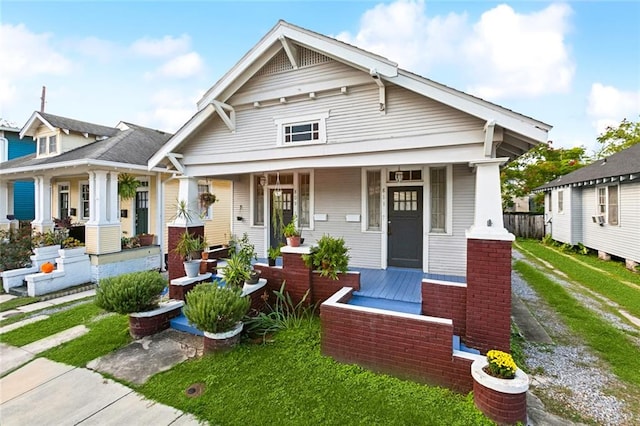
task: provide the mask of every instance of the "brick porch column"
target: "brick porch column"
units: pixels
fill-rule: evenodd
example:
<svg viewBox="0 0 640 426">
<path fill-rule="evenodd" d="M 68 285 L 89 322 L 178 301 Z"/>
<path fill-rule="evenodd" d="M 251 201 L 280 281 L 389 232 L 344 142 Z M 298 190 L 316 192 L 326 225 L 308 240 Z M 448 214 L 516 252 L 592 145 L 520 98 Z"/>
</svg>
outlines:
<svg viewBox="0 0 640 426">
<path fill-rule="evenodd" d="M 510 352 L 511 283 L 511 245 L 515 237 L 506 230 L 503 225 L 500 188 L 499 167 L 506 159 L 502 158 L 487 158 L 469 163 L 476 168 L 476 184 L 474 224 L 467 232 L 467 284 L 466 329 L 464 340 L 466 345 L 477 349 L 484 353 L 491 349 L 495 349 Z"/>
<path fill-rule="evenodd" d="M 308 305 L 311 301 L 312 296 L 310 293 L 312 274 L 311 268 L 307 268 L 302 259 L 302 255 L 310 253 L 310 246 L 304 246 L 295 247 L 285 246 L 281 248 L 281 253 L 283 258 L 282 279 L 286 282 L 285 289 L 291 296 L 294 304 L 297 304 L 304 296 L 307 291 L 310 291 L 306 301 Z"/>
<path fill-rule="evenodd" d="M 186 276 L 184 268 L 183 260 L 174 250 L 183 233 L 188 232 L 192 235 L 202 237 L 204 236 L 204 225 L 185 227 L 172 224 L 168 224 L 168 260 L 167 264 L 168 268 L 168 275 L 169 281 L 178 278 Z"/>
</svg>

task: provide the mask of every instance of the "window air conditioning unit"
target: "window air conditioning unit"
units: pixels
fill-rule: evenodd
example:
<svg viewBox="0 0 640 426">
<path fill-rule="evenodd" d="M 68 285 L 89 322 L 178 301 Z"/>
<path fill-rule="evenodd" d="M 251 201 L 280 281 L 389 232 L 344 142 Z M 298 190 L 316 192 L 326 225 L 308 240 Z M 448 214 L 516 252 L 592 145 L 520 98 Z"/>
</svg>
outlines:
<svg viewBox="0 0 640 426">
<path fill-rule="evenodd" d="M 605 222 L 604 216 L 600 215 L 598 216 L 592 216 L 592 219 L 593 223 L 597 223 L 601 226 L 603 226 Z"/>
</svg>

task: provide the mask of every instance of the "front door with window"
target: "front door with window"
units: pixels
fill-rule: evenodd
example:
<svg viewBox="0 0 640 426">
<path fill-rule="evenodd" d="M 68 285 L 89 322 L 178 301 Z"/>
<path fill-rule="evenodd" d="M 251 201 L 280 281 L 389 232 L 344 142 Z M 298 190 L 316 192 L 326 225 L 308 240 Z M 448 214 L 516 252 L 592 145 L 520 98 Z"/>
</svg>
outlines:
<svg viewBox="0 0 640 426">
<path fill-rule="evenodd" d="M 148 231 L 148 221 L 149 199 L 149 191 L 139 191 L 136 193 L 136 197 L 135 204 L 136 202 L 135 215 L 135 234 L 137 235 L 149 232 Z"/>
<path fill-rule="evenodd" d="M 422 268 L 423 244 L 423 187 L 389 187 L 388 192 L 389 197 L 388 204 L 388 265 L 397 267 Z"/>
<path fill-rule="evenodd" d="M 282 189 L 282 191 L 283 224 L 285 225 L 291 221 L 293 217 L 293 189 Z M 283 235 L 275 235 L 274 229 L 271 217 L 273 210 L 273 203 L 274 205 L 273 194 L 274 190 L 272 189 L 269 193 L 269 220 L 270 247 L 276 248 L 280 245 L 284 245 L 287 244 Z"/>
</svg>

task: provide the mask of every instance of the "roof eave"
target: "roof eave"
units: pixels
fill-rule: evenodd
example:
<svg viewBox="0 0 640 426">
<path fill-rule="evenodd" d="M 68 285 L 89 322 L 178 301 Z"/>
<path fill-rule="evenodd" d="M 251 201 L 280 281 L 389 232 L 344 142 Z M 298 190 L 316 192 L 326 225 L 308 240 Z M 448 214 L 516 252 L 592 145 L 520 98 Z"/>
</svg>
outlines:
<svg viewBox="0 0 640 426">
<path fill-rule="evenodd" d="M 35 128 L 32 132 L 31 129 L 36 120 L 38 120 L 41 122 L 51 130 L 55 130 L 56 128 L 37 112 L 39 111 L 35 111 L 27 122 L 23 127 L 19 134 L 21 140 L 25 136 L 29 136 L 33 137 L 35 134 Z"/>
<path fill-rule="evenodd" d="M 0 170 L 0 175 L 4 175 L 7 176 L 12 174 L 27 173 L 31 173 L 35 170 L 41 171 L 75 167 L 81 167 L 85 166 L 89 167 L 93 166 L 98 167 L 106 167 L 116 169 L 138 170 L 142 172 L 169 172 L 167 169 L 159 167 L 154 167 L 150 168 L 145 165 L 125 163 L 100 160 L 84 159 L 75 160 L 45 164 L 18 167 L 4 170 Z"/>
</svg>

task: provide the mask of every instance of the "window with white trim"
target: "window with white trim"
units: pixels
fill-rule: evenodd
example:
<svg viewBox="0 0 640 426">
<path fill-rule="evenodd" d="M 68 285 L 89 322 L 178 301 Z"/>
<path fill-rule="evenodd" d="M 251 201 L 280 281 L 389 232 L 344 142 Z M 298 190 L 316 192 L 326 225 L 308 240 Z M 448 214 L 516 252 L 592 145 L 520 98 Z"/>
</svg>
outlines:
<svg viewBox="0 0 640 426">
<path fill-rule="evenodd" d="M 600 187 L 598 188 L 597 189 L 597 211 L 598 215 L 604 215 L 606 214 L 607 204 L 606 199 L 607 201 L 607 197 L 606 193 L 607 189 L 606 187 Z"/>
<path fill-rule="evenodd" d="M 58 186 L 58 218 L 63 219 L 68 218 L 69 214 L 70 187 L 68 183 L 59 183 Z"/>
<path fill-rule="evenodd" d="M 564 192 L 565 191 L 561 190 L 559 191 L 558 192 L 558 213 L 563 213 L 564 203 Z"/>
<path fill-rule="evenodd" d="M 45 137 L 39 137 L 38 140 L 38 153 L 39 155 L 43 155 L 47 153 L 47 138 Z"/>
<path fill-rule="evenodd" d="M 619 225 L 619 185 L 610 185 L 608 186 L 604 186 L 598 187 L 596 191 L 597 215 L 604 216 L 608 224 L 615 226 Z"/>
<path fill-rule="evenodd" d="M 90 219 L 90 197 L 89 182 L 84 182 L 80 184 L 80 213 L 81 219 L 86 220 Z"/>
<path fill-rule="evenodd" d="M 366 228 L 369 231 L 381 231 L 381 170 L 366 170 L 366 204 L 367 202 L 366 211 L 367 215 Z"/>
<path fill-rule="evenodd" d="M 310 173 L 299 173 L 298 176 L 299 203 L 298 222 L 298 226 L 308 228 L 310 227 L 311 203 L 311 177 Z"/>
<path fill-rule="evenodd" d="M 330 116 L 328 112 L 319 113 L 281 118 L 276 118 L 274 121 L 277 127 L 277 144 L 280 146 L 294 146 L 310 144 L 321 144 L 326 143 L 326 119 Z"/>
<path fill-rule="evenodd" d="M 552 204 L 553 206 L 552 199 L 552 191 L 548 192 L 547 200 L 548 202 L 548 212 L 552 213 Z"/>
<path fill-rule="evenodd" d="M 53 135 L 48 137 L 48 152 L 49 154 L 56 153 L 57 151 L 57 139 L 56 135 Z"/>
<path fill-rule="evenodd" d="M 264 216 L 265 208 L 264 185 L 266 185 L 266 177 L 259 175 L 255 175 L 253 178 L 253 226 L 264 226 Z"/>
<path fill-rule="evenodd" d="M 57 135 L 51 135 L 49 136 L 42 136 L 37 138 L 37 149 L 38 155 L 42 155 L 53 154 L 57 153 L 58 149 L 57 148 Z"/>
<path fill-rule="evenodd" d="M 198 184 L 198 189 L 199 211 L 200 217 L 203 219 L 213 219 L 213 204 L 208 206 L 200 200 L 200 194 L 207 193 L 211 192 L 208 184 Z"/>
<path fill-rule="evenodd" d="M 447 202 L 447 170 L 444 166 L 440 168 L 430 168 L 430 218 L 430 232 L 437 233 L 446 233 Z"/>
</svg>

